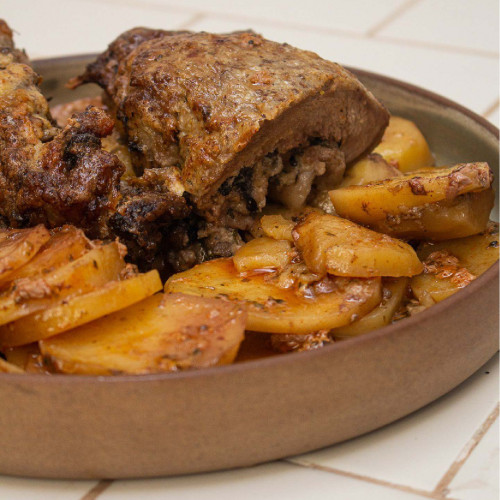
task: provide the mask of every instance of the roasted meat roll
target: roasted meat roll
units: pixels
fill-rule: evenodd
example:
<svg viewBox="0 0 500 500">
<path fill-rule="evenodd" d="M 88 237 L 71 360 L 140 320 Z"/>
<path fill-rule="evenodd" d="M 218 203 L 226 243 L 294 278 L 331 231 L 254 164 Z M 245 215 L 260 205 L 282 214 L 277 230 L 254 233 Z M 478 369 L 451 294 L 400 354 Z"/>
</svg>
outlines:
<svg viewBox="0 0 500 500">
<path fill-rule="evenodd" d="M 138 175 L 151 168 L 176 169 L 188 199 L 200 218 L 211 224 L 239 230 L 247 230 L 270 198 L 296 210 L 322 190 L 330 189 L 340 182 L 346 164 L 368 152 L 377 144 L 388 122 L 389 113 L 349 71 L 310 52 L 267 40 L 251 31 L 221 35 L 202 33 L 171 32 L 139 28 L 123 34 L 73 83 L 95 82 L 104 89 L 106 102 L 114 114 L 131 152 L 133 166 Z"/>
</svg>

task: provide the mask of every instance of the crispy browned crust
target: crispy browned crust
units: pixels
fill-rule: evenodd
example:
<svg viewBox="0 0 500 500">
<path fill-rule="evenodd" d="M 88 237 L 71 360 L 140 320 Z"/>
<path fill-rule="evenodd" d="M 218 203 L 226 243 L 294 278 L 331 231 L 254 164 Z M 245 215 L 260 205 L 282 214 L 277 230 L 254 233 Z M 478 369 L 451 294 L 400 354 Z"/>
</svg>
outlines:
<svg viewBox="0 0 500 500">
<path fill-rule="evenodd" d="M 94 81 L 103 87 L 114 104 L 117 116 L 122 122 L 131 147 L 136 153 L 136 161 L 142 168 L 180 166 L 185 187 L 199 207 L 229 177 L 272 151 L 284 152 L 299 146 L 307 146 L 312 137 L 337 143 L 348 162 L 363 154 L 377 142 L 388 122 L 388 112 L 350 73 L 334 63 L 322 59 L 316 54 L 266 40 L 254 33 L 236 33 L 225 35 L 202 33 L 173 33 L 141 29 L 124 34 L 89 68 L 79 81 Z"/>
<path fill-rule="evenodd" d="M 38 89 L 39 77 L 27 63 L 24 53 L 15 49 L 12 40 L 12 32 L 3 21 L 0 26 L 0 214 L 10 226 L 23 226 L 44 223 L 52 227 L 68 222 L 88 228 L 94 226 L 99 233 L 107 213 L 115 207 L 119 198 L 119 192 L 117 188 L 123 167 L 116 157 L 102 150 L 100 139 L 110 133 L 113 127 L 113 120 L 101 109 L 91 107 L 69 120 L 65 128 L 60 130 L 55 126 L 46 100 Z"/>
<path fill-rule="evenodd" d="M 131 258 L 142 263 L 144 269 L 149 266 L 159 252 L 163 237 L 162 231 L 173 220 L 186 217 L 189 212 L 185 199 L 181 195 L 170 190 L 169 176 L 158 170 L 139 179 L 119 180 L 125 168 L 119 158 L 103 149 L 101 139 L 113 132 L 114 120 L 99 106 L 90 105 L 85 108 L 80 101 L 62 111 L 64 128 L 58 128 L 50 113 L 48 103 L 38 88 L 39 78 L 30 66 L 24 52 L 15 49 L 10 28 L 0 20 L 0 224 L 19 227 L 43 223 L 52 228 L 69 222 L 83 228 L 91 237 L 106 238 L 119 236 L 129 245 Z"/>
</svg>

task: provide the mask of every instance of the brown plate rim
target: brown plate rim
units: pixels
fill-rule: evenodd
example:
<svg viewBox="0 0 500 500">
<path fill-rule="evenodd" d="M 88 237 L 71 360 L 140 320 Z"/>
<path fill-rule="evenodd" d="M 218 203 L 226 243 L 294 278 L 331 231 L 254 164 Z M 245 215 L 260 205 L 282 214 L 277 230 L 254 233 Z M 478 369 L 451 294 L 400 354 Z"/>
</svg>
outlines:
<svg viewBox="0 0 500 500">
<path fill-rule="evenodd" d="M 71 384 L 86 383 L 112 384 L 136 382 L 153 382 L 173 380 L 180 380 L 241 372 L 256 369 L 276 363 L 286 365 L 297 362 L 303 359 L 312 359 L 327 356 L 333 351 L 355 348 L 358 344 L 375 341 L 381 337 L 391 336 L 404 325 L 410 326 L 430 320 L 437 315 L 444 314 L 459 303 L 465 300 L 479 288 L 495 280 L 499 273 L 499 262 L 497 261 L 493 266 L 462 290 L 423 312 L 365 334 L 328 345 L 318 350 L 280 355 L 245 361 L 228 365 L 204 368 L 187 371 L 154 373 L 148 374 L 126 374 L 115 376 L 105 376 L 62 374 L 41 375 L 37 374 L 0 373 L 0 379 L 16 381 L 21 380 L 34 383 L 50 384 L 73 383 Z M 434 92 L 412 84 L 387 76 L 358 68 L 346 66 L 346 68 L 357 76 L 366 77 L 390 86 L 403 89 L 447 108 L 452 108 L 461 114 L 465 115 L 499 140 L 499 129 L 483 117 L 455 102 Z M 99 54 L 90 53 L 34 60 L 33 63 L 39 68 L 67 61 L 73 63 L 95 57 Z"/>
</svg>

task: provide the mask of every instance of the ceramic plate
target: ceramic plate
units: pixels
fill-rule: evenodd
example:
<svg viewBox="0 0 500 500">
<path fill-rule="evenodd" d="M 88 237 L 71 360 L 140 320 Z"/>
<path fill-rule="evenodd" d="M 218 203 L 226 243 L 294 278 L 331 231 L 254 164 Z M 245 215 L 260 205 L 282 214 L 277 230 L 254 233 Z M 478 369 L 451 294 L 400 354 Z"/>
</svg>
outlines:
<svg viewBox="0 0 500 500">
<path fill-rule="evenodd" d="M 314 450 L 369 432 L 413 412 L 454 388 L 481 367 L 498 349 L 498 263 L 467 288 L 423 313 L 363 336 L 335 344 L 316 351 L 269 357 L 227 366 L 182 373 L 137 376 L 95 377 L 56 375 L 52 376 L 0 374 L 0 474 L 61 478 L 127 478 L 191 473 L 245 466 Z M 414 120 L 427 137 L 440 164 L 469 161 L 488 161 L 498 177 L 498 130 L 480 117 L 450 101 L 418 88 L 384 77 L 356 70 L 359 77 L 394 113 Z M 97 87 L 86 86 L 73 93 L 63 87 L 70 76 L 78 75 L 92 56 L 75 57 L 38 61 L 34 66 L 44 77 L 43 90 L 56 103 L 98 93 Z"/>
</svg>

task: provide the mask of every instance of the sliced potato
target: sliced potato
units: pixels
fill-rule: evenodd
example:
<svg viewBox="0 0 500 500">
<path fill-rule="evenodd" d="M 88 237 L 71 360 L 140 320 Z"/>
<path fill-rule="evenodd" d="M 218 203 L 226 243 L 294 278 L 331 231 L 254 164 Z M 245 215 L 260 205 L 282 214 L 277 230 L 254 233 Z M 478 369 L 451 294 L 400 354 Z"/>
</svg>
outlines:
<svg viewBox="0 0 500 500">
<path fill-rule="evenodd" d="M 300 223 L 296 226 L 293 232 L 296 246 L 300 251 L 308 268 L 320 275 L 330 274 L 338 276 L 359 277 L 389 276 L 393 277 L 412 276 L 420 273 L 423 269 L 422 265 L 412 247 L 406 243 L 368 229 L 342 218 L 326 214 L 311 213 Z"/>
<path fill-rule="evenodd" d="M 389 164 L 378 154 L 372 153 L 367 156 L 350 167 L 346 171 L 343 179 L 339 187 L 345 187 L 355 185 L 364 185 L 373 182 L 383 180 L 390 178 L 399 177 L 403 175 L 396 167 Z"/>
<path fill-rule="evenodd" d="M 5 281 L 19 268 L 25 264 L 36 255 L 42 245 L 48 241 L 50 237 L 49 231 L 42 225 L 27 229 L 0 229 L 0 283 Z"/>
<path fill-rule="evenodd" d="M 411 279 L 411 288 L 415 296 L 421 304 L 428 307 L 454 294 L 484 272 L 499 259 L 499 245 L 498 224 L 492 222 L 484 233 L 469 237 L 435 243 L 422 243 L 416 251 L 424 262 L 425 269 L 423 273 Z"/>
<path fill-rule="evenodd" d="M 233 257 L 233 262 L 238 273 L 252 272 L 269 269 L 282 270 L 289 264 L 296 253 L 291 243 L 285 240 L 277 240 L 266 237 L 262 237 L 250 241 L 238 249 Z"/>
<path fill-rule="evenodd" d="M 286 218 L 281 215 L 268 215 L 262 217 L 260 221 L 261 226 L 264 235 L 270 238 L 277 240 L 282 240 L 293 241 L 292 231 L 295 225 L 295 223 L 291 220 Z"/>
<path fill-rule="evenodd" d="M 467 193 L 450 200 L 445 200 L 402 211 L 396 216 L 388 215 L 384 220 L 371 222 L 370 227 L 375 230 L 393 236 L 408 239 L 424 239 L 437 241 L 464 237 L 477 234 L 484 230 L 488 222 L 491 211 L 494 205 L 495 196 L 492 187 L 483 191 Z"/>
<path fill-rule="evenodd" d="M 362 186 L 351 186 L 334 190 L 329 193 L 333 204 L 338 215 L 362 224 L 369 225 L 377 221 L 383 221 L 389 216 L 396 216 L 427 204 L 447 200 L 451 200 L 465 193 L 481 191 L 490 188 L 493 180 L 493 175 L 487 163 L 460 164 L 449 168 L 436 169 L 432 172 L 426 172 L 416 176 L 408 175 L 377 182 Z"/>
<path fill-rule="evenodd" d="M 325 211 L 317 206 L 307 206 L 303 207 L 299 210 L 293 210 L 278 204 L 269 203 L 263 209 L 263 217 L 255 222 L 250 231 L 254 238 L 266 236 L 276 239 L 284 239 L 289 241 L 293 241 L 290 230 L 295 224 L 299 220 L 312 211 L 323 213 Z M 329 196 L 327 190 L 325 195 Z M 328 203 L 332 204 L 328 199 Z"/>
<path fill-rule="evenodd" d="M 157 271 L 153 270 L 145 274 L 139 274 L 122 281 L 112 281 L 95 290 L 82 295 L 78 295 L 64 299 L 51 307 L 17 320 L 6 325 L 0 326 L 0 345 L 12 347 L 27 344 L 44 339 L 84 324 L 106 315 L 127 307 L 148 297 L 162 289 L 162 283 Z"/>
<path fill-rule="evenodd" d="M 400 306 L 405 296 L 409 281 L 408 278 L 383 279 L 383 299 L 379 305 L 366 315 L 346 326 L 334 329 L 331 333 L 335 338 L 345 338 L 360 335 L 382 327 L 390 323 L 394 315 Z"/>
<path fill-rule="evenodd" d="M 91 242 L 87 239 L 82 230 L 72 226 L 66 226 L 55 231 L 47 242 L 40 248 L 38 253 L 28 262 L 14 271 L 8 276 L 8 280 L 0 280 L 0 285 L 6 285 L 10 282 L 18 279 L 27 277 L 32 279 L 39 276 L 45 275 L 55 269 L 75 260 L 92 248 Z"/>
<path fill-rule="evenodd" d="M 499 226 L 497 222 L 490 221 L 486 230 L 479 234 L 465 238 L 461 238 L 440 242 L 422 242 L 417 249 L 417 253 L 422 260 L 427 259 L 431 253 L 438 251 L 447 251 L 458 258 L 461 264 L 471 272 L 477 276 L 482 274 L 498 260 L 499 256 Z"/>
<path fill-rule="evenodd" d="M 0 295 L 0 326 L 13 321 L 55 304 L 55 303 L 63 298 L 73 295 L 83 294 L 103 285 L 109 281 L 117 280 L 125 265 L 119 244 L 114 242 L 109 244 L 95 248 L 74 261 L 42 277 L 33 279 L 25 278 L 18 280 L 6 291 Z"/>
<path fill-rule="evenodd" d="M 394 166 L 403 172 L 407 172 L 435 164 L 434 160 L 426 140 L 414 122 L 397 116 L 392 116 L 386 129 L 379 145 L 375 148 L 374 153 L 380 154 L 390 165 Z"/>
<path fill-rule="evenodd" d="M 1 356 L 0 359 L 0 373 L 25 373 L 24 370 L 17 366 L 4 360 Z"/>
<path fill-rule="evenodd" d="M 323 329 L 327 330 L 350 323 L 356 315 L 361 316 L 373 309 L 381 301 L 381 283 L 379 278 L 363 279 L 350 279 L 338 277 L 328 277 L 303 292 L 292 286 L 285 288 L 278 286 L 279 276 L 274 280 L 265 275 L 239 276 L 231 259 L 218 259 L 198 265 L 190 270 L 171 276 L 164 287 L 167 292 L 178 292 L 207 297 L 223 297 L 242 302 L 246 305 L 248 314 L 247 329 L 255 331 L 274 333 L 284 333 L 307 334 Z"/>
<path fill-rule="evenodd" d="M 157 294 L 137 304 L 73 330 L 40 342 L 41 352 L 57 370 L 66 373 L 105 375 L 124 373 L 135 374 L 171 371 L 232 363 L 244 335 L 246 313 L 238 306 L 228 301 L 219 299 L 208 299 L 180 294 Z"/>
</svg>

